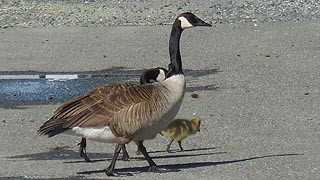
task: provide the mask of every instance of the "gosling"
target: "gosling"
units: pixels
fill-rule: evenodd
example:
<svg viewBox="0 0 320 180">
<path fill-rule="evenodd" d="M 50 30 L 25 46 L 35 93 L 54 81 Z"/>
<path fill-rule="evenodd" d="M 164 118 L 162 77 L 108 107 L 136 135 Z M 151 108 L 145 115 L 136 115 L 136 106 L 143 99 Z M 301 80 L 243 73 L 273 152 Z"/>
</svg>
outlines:
<svg viewBox="0 0 320 180">
<path fill-rule="evenodd" d="M 186 139 L 188 136 L 198 133 L 196 132 L 200 132 L 200 128 L 201 120 L 198 116 L 194 115 L 194 116 L 191 120 L 183 119 L 176 119 L 170 123 L 166 129 L 161 131 L 161 134 L 170 138 L 171 138 L 166 150 L 167 152 L 171 152 L 170 148 L 173 141 L 177 141 L 179 145 L 181 151 L 185 151 L 184 150 L 181 144 L 182 140 Z"/>
</svg>

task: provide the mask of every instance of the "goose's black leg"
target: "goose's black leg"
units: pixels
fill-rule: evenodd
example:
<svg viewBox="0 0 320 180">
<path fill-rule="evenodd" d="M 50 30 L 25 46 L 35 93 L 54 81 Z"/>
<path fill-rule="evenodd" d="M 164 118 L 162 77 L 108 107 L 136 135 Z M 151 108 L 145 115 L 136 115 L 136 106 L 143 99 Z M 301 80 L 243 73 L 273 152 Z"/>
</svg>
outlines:
<svg viewBox="0 0 320 180">
<path fill-rule="evenodd" d="M 140 153 L 138 146 L 137 149 L 135 153 L 137 154 L 135 155 L 141 155 L 141 151 Z"/>
<path fill-rule="evenodd" d="M 141 155 L 141 153 L 139 149 L 139 146 L 137 146 L 137 149 L 135 153 L 137 154 L 135 155 Z M 142 143 L 143 145 L 143 140 Z M 137 145 L 138 145 L 138 144 L 137 143 Z"/>
<path fill-rule="evenodd" d="M 118 176 L 118 175 L 114 170 L 117 158 L 121 150 L 121 148 L 125 145 L 122 145 L 116 144 L 114 153 L 111 163 L 107 169 L 106 170 L 106 174 L 109 176 Z"/>
<path fill-rule="evenodd" d="M 138 146 L 138 150 L 143 154 L 147 161 L 150 167 L 149 170 L 149 172 L 159 172 L 159 169 L 158 169 L 156 164 L 155 163 L 148 154 L 145 147 L 144 148 L 143 141 L 139 141 L 137 142 L 136 142 Z"/>
<path fill-rule="evenodd" d="M 167 151 L 169 154 L 171 152 L 170 148 L 172 143 L 173 143 L 174 139 L 172 138 L 167 146 L 166 152 Z"/>
<path fill-rule="evenodd" d="M 129 156 L 127 151 L 125 145 L 122 146 L 121 144 L 121 149 L 123 154 L 122 159 L 124 161 L 129 161 Z"/>
<path fill-rule="evenodd" d="M 82 138 L 80 143 L 78 144 L 79 148 L 79 152 L 80 156 L 81 157 L 87 162 L 92 162 L 88 157 L 86 153 L 86 139 L 84 138 Z"/>
<path fill-rule="evenodd" d="M 182 149 L 181 141 L 178 141 L 179 147 L 180 147 L 180 151 L 184 151 L 183 147 Z"/>
</svg>

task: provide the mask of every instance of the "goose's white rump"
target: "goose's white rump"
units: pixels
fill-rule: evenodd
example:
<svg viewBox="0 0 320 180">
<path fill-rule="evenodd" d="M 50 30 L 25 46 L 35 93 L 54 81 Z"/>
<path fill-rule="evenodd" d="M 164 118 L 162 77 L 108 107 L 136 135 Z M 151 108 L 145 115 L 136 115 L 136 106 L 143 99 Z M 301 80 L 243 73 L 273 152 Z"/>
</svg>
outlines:
<svg viewBox="0 0 320 180">
<path fill-rule="evenodd" d="M 109 127 L 107 126 L 103 126 L 99 127 L 75 127 L 69 130 L 65 131 L 66 134 L 71 135 L 80 136 L 82 137 L 90 140 L 95 141 L 106 143 L 116 143 L 116 136 L 113 135 Z"/>
</svg>

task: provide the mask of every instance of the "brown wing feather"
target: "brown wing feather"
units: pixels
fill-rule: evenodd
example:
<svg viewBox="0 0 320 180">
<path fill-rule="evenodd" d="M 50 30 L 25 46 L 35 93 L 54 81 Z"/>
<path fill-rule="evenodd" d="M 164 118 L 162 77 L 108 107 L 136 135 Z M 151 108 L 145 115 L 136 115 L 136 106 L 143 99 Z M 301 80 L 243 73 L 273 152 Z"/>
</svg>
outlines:
<svg viewBox="0 0 320 180">
<path fill-rule="evenodd" d="M 66 102 L 55 111 L 53 116 L 46 122 L 41 126 L 39 130 L 40 134 L 50 134 L 54 135 L 60 133 L 64 130 L 78 126 L 82 127 L 91 126 L 101 126 L 110 125 L 110 123 L 114 118 L 114 114 L 122 111 L 126 111 L 134 105 L 144 102 L 148 101 L 151 99 L 154 87 L 150 85 L 145 85 L 143 86 L 139 85 L 133 86 L 129 84 L 125 83 L 115 83 L 100 87 L 82 96 L 78 97 Z M 56 131 L 54 126 L 56 126 L 57 133 L 52 133 L 47 131 Z"/>
</svg>

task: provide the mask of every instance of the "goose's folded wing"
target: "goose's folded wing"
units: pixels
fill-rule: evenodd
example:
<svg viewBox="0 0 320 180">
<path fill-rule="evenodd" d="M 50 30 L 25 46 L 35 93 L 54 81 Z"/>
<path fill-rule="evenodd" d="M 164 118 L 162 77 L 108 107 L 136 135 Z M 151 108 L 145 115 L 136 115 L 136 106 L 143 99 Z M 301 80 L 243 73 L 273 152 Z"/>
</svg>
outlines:
<svg viewBox="0 0 320 180">
<path fill-rule="evenodd" d="M 39 130 L 40 134 L 50 134 L 49 130 L 50 131 L 55 131 L 55 129 L 59 133 L 66 129 L 72 128 L 78 126 L 83 127 L 92 126 L 90 127 L 99 126 L 104 126 L 109 125 L 115 114 L 124 109 L 128 109 L 133 106 L 142 102 L 148 101 L 151 97 L 155 87 L 148 85 L 142 86 L 138 85 L 134 86 L 124 83 L 115 83 L 100 87 L 84 95 L 70 100 L 65 103 L 61 106 L 55 111 L 53 116 L 41 126 Z M 56 128 L 61 129 L 58 131 Z"/>
</svg>

